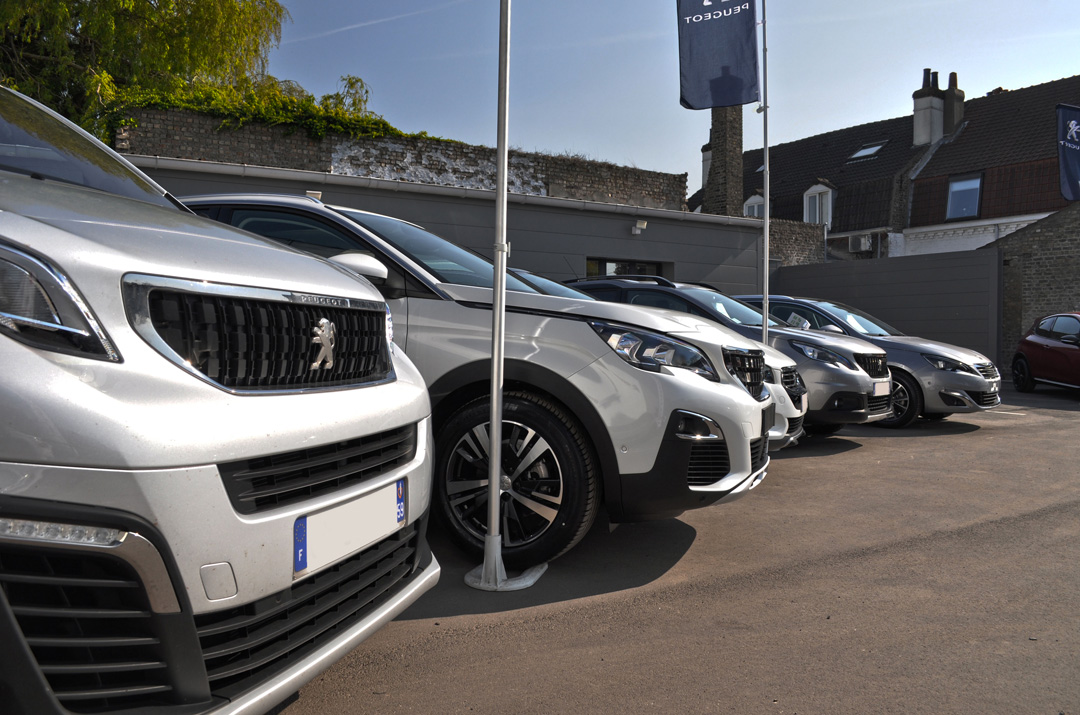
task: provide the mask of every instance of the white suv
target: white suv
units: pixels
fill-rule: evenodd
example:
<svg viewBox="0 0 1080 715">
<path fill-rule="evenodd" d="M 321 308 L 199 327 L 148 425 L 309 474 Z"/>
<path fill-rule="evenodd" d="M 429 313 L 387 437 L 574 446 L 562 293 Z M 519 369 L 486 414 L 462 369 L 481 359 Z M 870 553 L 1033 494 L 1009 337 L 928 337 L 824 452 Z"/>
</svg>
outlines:
<svg viewBox="0 0 1080 715">
<path fill-rule="evenodd" d="M 768 431 L 774 426 L 775 402 L 765 382 L 762 350 L 750 341 L 694 316 L 542 294 L 508 274 L 503 442 L 503 558 L 508 566 L 519 567 L 551 559 L 573 546 L 592 525 L 602 501 L 613 522 L 663 518 L 744 494 L 764 477 L 768 461 Z M 185 204 L 204 215 L 325 257 L 357 252 L 380 263 L 376 284 L 393 310 L 395 337 L 424 375 L 431 391 L 436 438 L 435 506 L 461 544 L 480 552 L 487 532 L 487 473 L 493 267 L 490 262 L 412 224 L 381 215 L 326 205 L 309 197 L 253 195 L 187 197 Z"/>
<path fill-rule="evenodd" d="M 55 114 L 0 87 L 0 482 L 0 709 L 7 713 L 156 712 L 263 712 L 285 699 L 435 585 L 440 572 L 424 536 L 431 494 L 431 407 L 422 377 L 388 336 L 387 305 L 371 286 L 343 269 L 193 215 L 111 151 Z"/>
</svg>

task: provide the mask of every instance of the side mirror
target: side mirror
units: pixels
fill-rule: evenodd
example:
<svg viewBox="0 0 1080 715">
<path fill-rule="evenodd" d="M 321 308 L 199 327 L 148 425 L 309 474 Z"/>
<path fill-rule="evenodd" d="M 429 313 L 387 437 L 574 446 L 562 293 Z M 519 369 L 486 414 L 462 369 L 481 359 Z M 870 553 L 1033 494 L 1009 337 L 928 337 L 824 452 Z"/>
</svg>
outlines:
<svg viewBox="0 0 1080 715">
<path fill-rule="evenodd" d="M 388 275 L 387 267 L 371 255 L 357 252 L 347 252 L 331 256 L 328 260 L 344 267 L 353 272 L 370 279 L 385 280 Z"/>
<path fill-rule="evenodd" d="M 840 328 L 835 325 L 831 324 L 826 324 L 821 327 L 820 330 L 827 332 L 839 334 L 843 335 L 844 331 Z"/>
<path fill-rule="evenodd" d="M 1061 342 L 1076 346 L 1080 346 L 1080 335 L 1070 334 L 1068 335 L 1064 335 L 1060 338 Z"/>
</svg>

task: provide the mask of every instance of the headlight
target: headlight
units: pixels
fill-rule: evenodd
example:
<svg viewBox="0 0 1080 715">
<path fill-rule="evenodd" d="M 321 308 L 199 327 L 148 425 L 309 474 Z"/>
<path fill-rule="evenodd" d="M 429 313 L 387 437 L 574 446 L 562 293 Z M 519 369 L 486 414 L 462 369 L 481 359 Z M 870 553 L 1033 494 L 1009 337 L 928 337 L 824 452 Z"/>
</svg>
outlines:
<svg viewBox="0 0 1080 715">
<path fill-rule="evenodd" d="M 719 381 L 717 373 L 709 360 L 699 349 L 689 344 L 665 335 L 653 333 L 644 330 L 594 321 L 590 321 L 589 325 L 612 350 L 629 364 L 647 371 L 659 372 L 662 367 L 686 369 L 712 381 Z"/>
<path fill-rule="evenodd" d="M 782 379 L 779 375 L 779 371 L 774 370 L 772 367 L 766 364 L 764 368 L 763 375 L 764 382 L 771 384 L 782 384 Z"/>
<path fill-rule="evenodd" d="M 937 369 L 952 372 L 962 372 L 979 375 L 979 373 L 972 367 L 966 364 L 946 357 L 929 354 L 923 354 L 922 357 L 928 361 L 931 365 Z"/>
<path fill-rule="evenodd" d="M 82 297 L 70 280 L 57 268 L 28 254 L 0 244 L 0 333 L 36 348 L 97 359 L 120 362 L 121 358 Z"/>
<path fill-rule="evenodd" d="M 840 365 L 854 370 L 855 366 L 846 358 L 832 351 L 809 344 L 794 340 L 789 343 L 808 358 L 832 364 Z"/>
</svg>

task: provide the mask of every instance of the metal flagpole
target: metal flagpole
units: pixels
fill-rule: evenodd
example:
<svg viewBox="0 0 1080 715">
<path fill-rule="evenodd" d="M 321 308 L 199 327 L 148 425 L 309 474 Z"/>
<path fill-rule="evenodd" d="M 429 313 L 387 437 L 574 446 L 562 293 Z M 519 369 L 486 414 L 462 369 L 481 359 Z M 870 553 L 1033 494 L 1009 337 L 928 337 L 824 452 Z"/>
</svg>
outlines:
<svg viewBox="0 0 1080 715">
<path fill-rule="evenodd" d="M 506 271 L 509 246 L 506 240 L 508 165 L 508 115 L 510 20 L 510 0 L 501 0 L 496 195 L 496 229 L 492 333 L 491 397 L 489 426 L 488 515 L 488 533 L 485 539 L 484 563 L 466 574 L 465 580 L 468 585 L 481 590 L 494 591 L 508 591 L 524 589 L 534 584 L 547 568 L 546 562 L 528 569 L 518 577 L 507 579 L 502 557 L 501 516 L 501 500 L 503 480 L 507 478 L 502 469 L 502 438 L 503 404 Z"/>
<path fill-rule="evenodd" d="M 763 112 L 763 135 L 764 149 L 763 153 L 764 179 L 764 195 L 763 252 L 762 343 L 768 346 L 769 294 L 769 270 L 770 210 L 770 182 L 768 116 L 769 110 L 767 88 L 767 33 L 766 0 L 761 0 L 762 4 L 762 88 Z"/>
</svg>

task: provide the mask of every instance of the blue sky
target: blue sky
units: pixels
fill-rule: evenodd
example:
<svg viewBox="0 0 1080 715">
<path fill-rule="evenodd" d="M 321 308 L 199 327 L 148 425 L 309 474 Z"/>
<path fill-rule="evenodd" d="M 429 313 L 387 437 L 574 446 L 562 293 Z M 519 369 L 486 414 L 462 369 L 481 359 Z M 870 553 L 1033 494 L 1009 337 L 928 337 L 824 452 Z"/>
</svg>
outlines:
<svg viewBox="0 0 1080 715">
<path fill-rule="evenodd" d="M 1080 6 L 1064 0 L 911 0 L 902 3 L 877 0 L 767 0 L 769 133 L 773 145 L 835 129 L 908 114 L 925 66 L 939 71 L 944 86 L 950 72 L 957 72 L 960 86 L 970 100 L 999 87 L 1015 89 L 1080 73 Z M 700 148 L 708 140 L 709 112 L 683 109 L 679 104 L 676 0 L 512 0 L 509 137 L 512 148 L 557 154 L 566 153 L 643 169 L 688 174 L 689 193 L 700 187 Z M 293 18 L 283 29 L 281 45 L 271 52 L 269 72 L 278 78 L 294 80 L 316 95 L 335 91 L 341 74 L 360 75 L 371 88 L 370 108 L 399 129 L 489 146 L 496 144 L 499 0 L 413 0 L 389 3 L 366 0 L 283 1 Z M 748 104 L 744 116 L 744 149 L 762 147 L 762 118 Z"/>
</svg>

